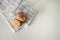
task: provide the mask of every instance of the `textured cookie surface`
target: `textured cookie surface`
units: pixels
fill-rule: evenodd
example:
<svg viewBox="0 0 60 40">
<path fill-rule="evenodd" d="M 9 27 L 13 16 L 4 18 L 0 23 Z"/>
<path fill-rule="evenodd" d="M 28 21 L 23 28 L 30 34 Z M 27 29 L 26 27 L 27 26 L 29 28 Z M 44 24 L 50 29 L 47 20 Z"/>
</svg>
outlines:
<svg viewBox="0 0 60 40">
<path fill-rule="evenodd" d="M 25 13 L 24 12 L 20 12 L 16 15 L 16 19 L 20 21 L 25 22 L 27 21 L 27 17 Z"/>
<path fill-rule="evenodd" d="M 17 28 L 21 26 L 21 22 L 15 19 L 11 21 L 12 27 L 13 25 L 16 29 Z"/>
</svg>

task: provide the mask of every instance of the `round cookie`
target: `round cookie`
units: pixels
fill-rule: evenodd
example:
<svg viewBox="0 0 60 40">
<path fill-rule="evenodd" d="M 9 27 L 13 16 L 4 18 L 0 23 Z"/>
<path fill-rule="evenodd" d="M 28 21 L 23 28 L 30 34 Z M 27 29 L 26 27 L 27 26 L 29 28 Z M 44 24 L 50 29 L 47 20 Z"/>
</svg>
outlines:
<svg viewBox="0 0 60 40">
<path fill-rule="evenodd" d="M 16 28 L 19 28 L 17 27 L 21 26 L 21 22 L 15 19 L 11 21 L 12 26 Z"/>
<path fill-rule="evenodd" d="M 22 22 L 26 22 L 27 21 L 27 17 L 25 13 L 24 15 L 24 12 L 20 12 L 16 15 L 16 19 Z"/>
</svg>

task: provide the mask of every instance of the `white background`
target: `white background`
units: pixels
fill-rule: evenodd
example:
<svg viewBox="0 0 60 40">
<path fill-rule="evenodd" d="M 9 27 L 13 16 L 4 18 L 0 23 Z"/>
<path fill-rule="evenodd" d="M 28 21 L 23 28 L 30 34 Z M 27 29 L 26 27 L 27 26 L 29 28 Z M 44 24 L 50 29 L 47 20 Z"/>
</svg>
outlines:
<svg viewBox="0 0 60 40">
<path fill-rule="evenodd" d="M 29 1 L 32 6 L 33 7 L 37 9 L 38 10 L 38 14 L 37 15 L 33 20 L 29 27 L 28 28 L 24 28 L 19 31 L 15 33 L 14 34 L 4 20 L 0 14 L 0 40 L 60 40 L 60 0 L 28 0 L 28 3 Z"/>
</svg>

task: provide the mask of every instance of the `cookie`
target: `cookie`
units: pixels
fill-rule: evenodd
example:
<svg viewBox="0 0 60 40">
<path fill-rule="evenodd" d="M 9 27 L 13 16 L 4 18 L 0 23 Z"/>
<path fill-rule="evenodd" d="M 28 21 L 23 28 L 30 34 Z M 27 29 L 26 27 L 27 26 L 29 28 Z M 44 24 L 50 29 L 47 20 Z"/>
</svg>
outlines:
<svg viewBox="0 0 60 40">
<path fill-rule="evenodd" d="M 20 12 L 16 15 L 16 19 L 22 22 L 26 22 L 27 21 L 27 17 L 25 13 L 24 12 Z"/>
<path fill-rule="evenodd" d="M 21 22 L 15 19 L 11 21 L 11 23 L 13 27 L 17 28 L 21 26 Z"/>
</svg>

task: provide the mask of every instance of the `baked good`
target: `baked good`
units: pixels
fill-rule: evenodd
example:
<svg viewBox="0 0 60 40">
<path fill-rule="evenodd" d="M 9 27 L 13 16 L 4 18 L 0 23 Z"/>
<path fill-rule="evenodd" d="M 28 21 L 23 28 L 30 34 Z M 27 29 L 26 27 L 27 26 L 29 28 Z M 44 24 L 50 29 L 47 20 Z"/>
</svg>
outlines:
<svg viewBox="0 0 60 40">
<path fill-rule="evenodd" d="M 23 12 L 19 12 L 18 14 L 17 12 L 16 18 L 12 20 L 11 21 L 12 26 L 15 28 L 19 28 L 22 24 L 23 23 L 27 21 L 27 17 L 25 13 Z"/>
<path fill-rule="evenodd" d="M 12 26 L 16 28 L 20 27 L 21 26 L 21 22 L 15 19 L 14 18 L 11 22 Z"/>
<path fill-rule="evenodd" d="M 24 12 L 20 12 L 16 15 L 16 19 L 22 22 L 26 22 L 27 21 L 27 17 L 25 13 Z"/>
</svg>

